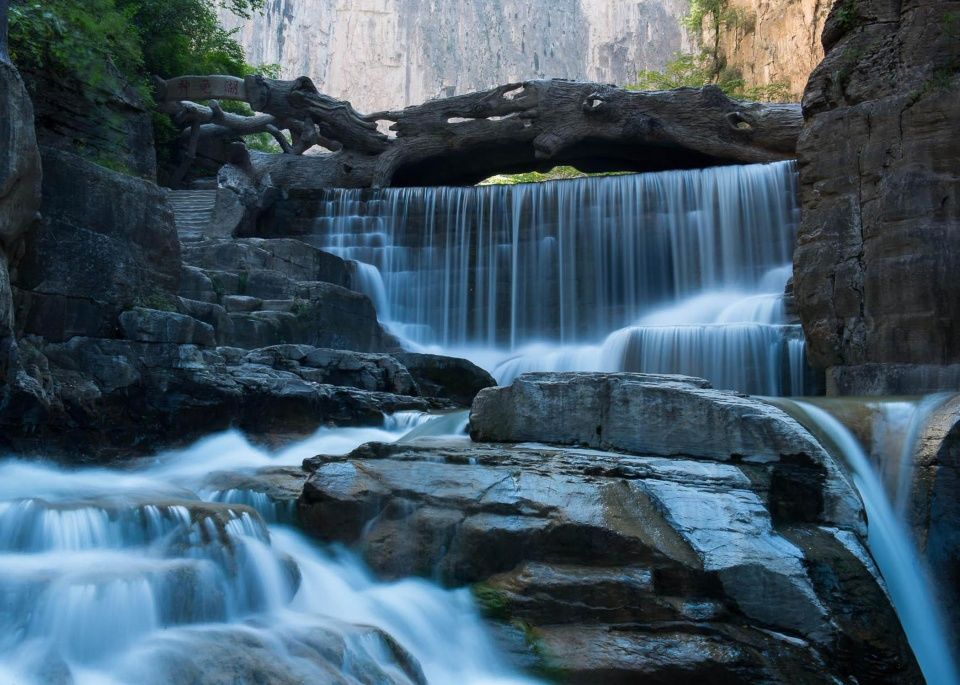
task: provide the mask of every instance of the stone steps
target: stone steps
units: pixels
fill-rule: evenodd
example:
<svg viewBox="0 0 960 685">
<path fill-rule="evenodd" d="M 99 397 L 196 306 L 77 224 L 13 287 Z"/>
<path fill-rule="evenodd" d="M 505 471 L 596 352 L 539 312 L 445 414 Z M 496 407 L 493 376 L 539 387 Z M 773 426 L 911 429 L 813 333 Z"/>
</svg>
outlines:
<svg viewBox="0 0 960 685">
<path fill-rule="evenodd" d="M 202 239 L 205 230 L 212 221 L 216 205 L 217 190 L 176 190 L 170 192 L 169 201 L 174 212 L 176 224 L 181 242 L 195 242 Z"/>
</svg>

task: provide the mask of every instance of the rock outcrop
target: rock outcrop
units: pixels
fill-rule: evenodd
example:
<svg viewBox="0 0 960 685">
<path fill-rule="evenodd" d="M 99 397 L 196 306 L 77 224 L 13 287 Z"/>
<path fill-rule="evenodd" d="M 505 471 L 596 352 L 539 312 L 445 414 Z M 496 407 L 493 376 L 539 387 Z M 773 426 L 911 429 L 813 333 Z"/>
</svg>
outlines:
<svg viewBox="0 0 960 685">
<path fill-rule="evenodd" d="M 68 152 L 45 148 L 43 154 L 45 171 L 43 186 L 42 223 L 27 239 L 13 279 L 16 290 L 17 324 L 20 334 L 36 334 L 52 341 L 65 341 L 73 336 L 118 337 L 118 315 L 135 305 L 155 309 L 173 309 L 180 283 L 180 243 L 164 191 L 151 183 L 105 169 Z"/>
<path fill-rule="evenodd" d="M 922 682 L 917 668 L 863 541 L 863 506 L 840 468 L 804 429 L 780 411 L 736 394 L 714 391 L 699 379 L 631 374 L 529 374 L 512 387 L 482 390 L 470 417 L 474 439 L 496 439 L 507 444 L 425 439 L 399 444 L 368 444 L 343 457 L 317 457 L 304 463 L 312 471 L 299 502 L 299 520 L 315 536 L 355 545 L 373 569 L 392 577 L 416 572 L 455 584 L 474 583 L 478 597 L 492 615 L 521 627 L 542 662 L 572 682 L 673 682 L 684 680 L 767 682 Z M 555 448 L 529 441 L 560 443 Z"/>
<path fill-rule="evenodd" d="M 953 276 L 960 268 L 960 177 L 957 170 L 960 142 L 955 132 L 960 113 L 960 4 L 957 0 L 886 2 L 882 0 L 844 0 L 835 4 L 822 34 L 827 56 L 811 77 L 802 102 L 806 121 L 798 146 L 803 214 L 794 261 L 794 290 L 811 362 L 828 370 L 828 391 L 840 394 L 881 393 L 916 393 L 957 386 L 960 357 L 960 287 Z"/>
<path fill-rule="evenodd" d="M 15 338 L 13 296 L 9 272 L 11 266 L 19 256 L 23 237 L 35 221 L 40 204 L 41 173 L 41 161 L 35 134 L 32 104 L 17 69 L 10 63 L 7 53 L 7 1 L 1 0 L 0 5 L 0 384 L 4 389 L 0 394 L 0 406 L 5 400 L 5 391 L 18 371 Z"/>
<path fill-rule="evenodd" d="M 288 0 L 268 4 L 265 13 L 245 22 L 223 9 L 219 17 L 228 29 L 239 28 L 238 37 L 252 63 L 280 64 L 286 77 L 305 74 L 315 79 L 322 92 L 351 101 L 363 111 L 395 109 L 439 97 L 486 89 L 499 83 L 536 78 L 563 78 L 625 84 L 632 82 L 640 69 L 658 69 L 686 45 L 679 19 L 687 12 L 688 0 L 648 0 L 615 4 L 604 0 L 469 1 L 427 4 L 416 0 L 357 0 L 347 3 L 332 3 L 327 0 Z"/>
</svg>

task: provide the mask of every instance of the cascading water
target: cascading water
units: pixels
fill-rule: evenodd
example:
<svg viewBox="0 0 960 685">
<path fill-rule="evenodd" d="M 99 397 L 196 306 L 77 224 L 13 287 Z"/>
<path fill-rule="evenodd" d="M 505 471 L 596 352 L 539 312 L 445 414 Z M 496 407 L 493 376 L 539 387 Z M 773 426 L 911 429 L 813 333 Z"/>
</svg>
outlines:
<svg viewBox="0 0 960 685">
<path fill-rule="evenodd" d="M 934 395 L 916 401 L 828 400 L 805 401 L 782 399 L 770 400 L 796 418 L 847 464 L 863 501 L 867 516 L 869 547 L 887 586 L 890 597 L 925 678 L 930 685 L 953 685 L 960 682 L 960 675 L 950 647 L 946 620 L 934 596 L 934 584 L 912 540 L 902 514 L 905 500 L 895 501 L 909 491 L 911 455 L 916 448 L 915 441 L 925 419 L 948 396 Z M 833 409 L 849 409 L 851 404 L 875 415 L 870 430 L 873 460 L 852 431 L 826 409 L 832 403 L 836 405 Z M 885 482 L 883 474 L 891 456 L 896 457 L 896 477 Z"/>
<path fill-rule="evenodd" d="M 385 429 L 323 429 L 313 438 L 273 456 L 255 448 L 234 432 L 209 438 L 182 452 L 160 456 L 151 465 L 129 470 L 85 469 L 70 471 L 50 465 L 10 460 L 0 463 L 0 683 L 103 685 L 203 682 L 338 683 L 417 683 L 420 667 L 428 683 L 529 683 L 503 664 L 466 590 L 448 592 L 419 579 L 379 584 L 347 552 L 325 551 L 276 520 L 285 514 L 261 492 L 211 487 L 210 476 L 223 469 L 233 472 L 300 462 L 306 455 L 343 453 L 368 440 L 393 441 L 430 417 L 412 413 L 394 418 Z M 400 649 L 408 651 L 420 666 L 413 665 Z"/>
<path fill-rule="evenodd" d="M 801 394 L 804 389 L 804 345 L 799 325 L 789 325 L 783 304 L 798 216 L 793 163 L 589 178 L 550 183 L 462 188 L 412 188 L 375 191 L 331 190 L 324 197 L 306 239 L 357 264 L 358 284 L 379 306 L 379 314 L 403 339 L 470 358 L 491 369 L 502 383 L 528 370 L 618 370 L 683 373 L 707 377 L 717 386 L 770 395 Z"/>
</svg>

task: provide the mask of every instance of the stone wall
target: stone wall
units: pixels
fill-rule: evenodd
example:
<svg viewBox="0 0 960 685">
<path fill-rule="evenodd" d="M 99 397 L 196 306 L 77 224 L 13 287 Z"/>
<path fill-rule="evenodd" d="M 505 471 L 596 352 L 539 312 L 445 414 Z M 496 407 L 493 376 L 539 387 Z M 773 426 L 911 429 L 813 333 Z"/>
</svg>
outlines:
<svg viewBox="0 0 960 685">
<path fill-rule="evenodd" d="M 224 11 L 220 17 L 228 28 L 240 27 L 239 37 L 253 63 L 281 63 L 285 77 L 311 76 L 321 91 L 352 102 L 361 111 L 379 111 L 417 104 L 433 98 L 486 89 L 503 83 L 536 78 L 565 78 L 625 84 L 633 80 L 640 69 L 660 69 L 687 42 L 679 24 L 689 0 L 639 0 L 631 3 L 606 0 L 464 0 L 460 3 L 417 0 L 273 0 L 264 15 L 246 23 Z"/>
<path fill-rule="evenodd" d="M 845 0 L 834 7 L 824 29 L 825 59 L 812 75 L 803 99 L 806 122 L 798 147 L 804 215 L 794 259 L 796 300 L 807 338 L 810 361 L 828 370 L 828 385 L 835 393 L 886 392 L 921 392 L 956 385 L 956 363 L 960 362 L 960 234 L 960 140 L 955 133 L 960 114 L 960 0 Z"/>
</svg>

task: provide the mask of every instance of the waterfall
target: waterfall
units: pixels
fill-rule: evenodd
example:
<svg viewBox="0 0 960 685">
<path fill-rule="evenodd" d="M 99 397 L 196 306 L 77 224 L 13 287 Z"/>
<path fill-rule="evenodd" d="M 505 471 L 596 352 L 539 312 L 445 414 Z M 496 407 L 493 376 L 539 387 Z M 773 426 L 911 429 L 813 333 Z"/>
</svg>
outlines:
<svg viewBox="0 0 960 685">
<path fill-rule="evenodd" d="M 772 401 L 793 415 L 823 442 L 825 446 L 843 460 L 852 472 L 854 483 L 862 498 L 867 517 L 869 547 L 886 584 L 892 603 L 926 680 L 931 685 L 952 685 L 960 681 L 960 674 L 953 659 L 946 620 L 934 595 L 934 584 L 912 541 L 903 515 L 896 510 L 891 495 L 902 492 L 902 481 L 885 486 L 881 470 L 885 464 L 885 454 L 911 452 L 916 448 L 913 440 L 918 434 L 924 418 L 944 400 L 943 396 L 932 396 L 919 402 L 885 402 L 883 407 L 866 407 L 880 413 L 880 419 L 871 429 L 879 455 L 873 462 L 853 432 L 826 410 L 808 401 L 780 400 Z M 906 474 L 899 474 L 909 482 L 913 476 L 908 465 Z M 911 459 L 899 463 L 898 473 Z M 892 437 L 895 445 L 886 442 Z M 878 403 L 866 402 L 862 406 Z"/>
<path fill-rule="evenodd" d="M 411 684 L 420 680 L 393 645 L 394 640 L 415 658 L 428 683 L 508 684 L 532 683 L 508 667 L 482 622 L 468 590 L 447 591 L 421 579 L 378 583 L 350 553 L 320 547 L 278 521 L 290 519 L 289 509 L 260 492 L 235 488 L 219 489 L 209 479 L 222 469 L 234 474 L 269 466 L 298 465 L 306 455 L 344 453 L 369 440 L 393 441 L 412 427 L 427 428 L 431 417 L 412 412 L 390 418 L 383 428 L 321 429 L 314 437 L 273 455 L 256 448 L 236 432 L 210 437 L 181 452 L 165 454 L 127 470 L 92 468 L 69 470 L 47 464 L 9 459 L 0 462 L 0 682 L 22 685 L 62 682 L 90 685 L 153 684 L 228 679 L 232 682 L 286 682 Z M 432 417 L 442 433 L 448 417 Z"/>
<path fill-rule="evenodd" d="M 720 387 L 774 395 L 799 393 L 804 387 L 803 341 L 799 326 L 789 323 L 783 302 L 798 217 L 795 170 L 792 162 L 603 177 L 534 184 L 467 187 L 325 191 L 303 239 L 357 263 L 361 290 L 372 297 L 389 328 L 416 345 L 465 356 L 488 365 L 502 383 L 525 370 L 632 370 L 694 374 L 707 377 Z"/>
</svg>

